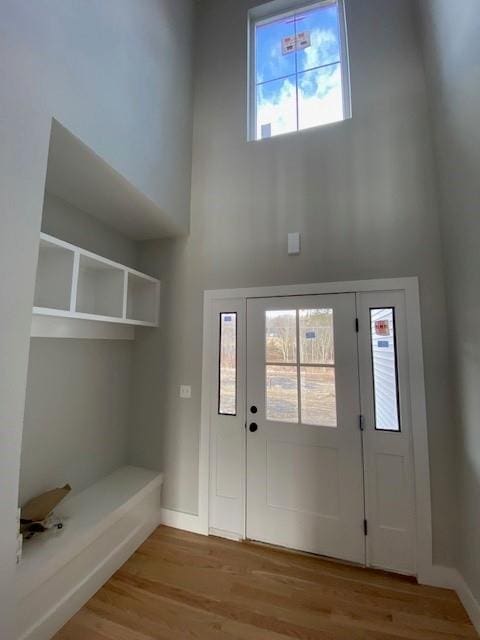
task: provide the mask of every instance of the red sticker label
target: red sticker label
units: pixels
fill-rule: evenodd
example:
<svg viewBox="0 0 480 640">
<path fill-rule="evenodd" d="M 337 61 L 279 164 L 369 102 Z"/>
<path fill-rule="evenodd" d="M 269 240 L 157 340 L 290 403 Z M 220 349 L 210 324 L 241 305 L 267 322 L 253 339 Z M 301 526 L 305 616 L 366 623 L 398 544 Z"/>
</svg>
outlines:
<svg viewBox="0 0 480 640">
<path fill-rule="evenodd" d="M 376 320 L 375 323 L 375 331 L 376 335 L 385 336 L 389 336 L 390 334 L 390 324 L 388 320 Z"/>
</svg>

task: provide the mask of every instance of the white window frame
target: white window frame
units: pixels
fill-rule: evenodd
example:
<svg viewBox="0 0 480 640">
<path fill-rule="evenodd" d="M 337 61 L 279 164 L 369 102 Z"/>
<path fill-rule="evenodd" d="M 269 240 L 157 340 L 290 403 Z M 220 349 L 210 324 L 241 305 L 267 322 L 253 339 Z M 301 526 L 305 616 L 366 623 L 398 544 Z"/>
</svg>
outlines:
<svg viewBox="0 0 480 640">
<path fill-rule="evenodd" d="M 349 56 L 347 27 L 345 5 L 345 0 L 273 0 L 273 1 L 252 9 L 248 12 L 248 87 L 247 94 L 248 98 L 247 111 L 248 115 L 247 126 L 247 140 L 252 141 L 262 141 L 257 136 L 256 72 L 256 27 L 276 19 L 286 18 L 302 11 L 334 4 L 338 4 L 340 35 L 340 59 L 342 79 L 343 110 L 344 116 L 342 122 L 352 117 Z M 318 127 L 310 127 L 306 129 L 298 129 L 294 131 L 272 137 L 297 133 L 311 129 L 315 129 L 325 125 L 318 125 Z"/>
</svg>

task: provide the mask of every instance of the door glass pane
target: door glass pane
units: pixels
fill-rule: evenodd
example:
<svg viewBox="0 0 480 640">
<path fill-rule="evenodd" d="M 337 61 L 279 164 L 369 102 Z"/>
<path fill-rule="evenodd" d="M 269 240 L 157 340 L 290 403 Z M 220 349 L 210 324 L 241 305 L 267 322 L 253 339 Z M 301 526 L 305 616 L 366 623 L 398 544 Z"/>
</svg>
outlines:
<svg viewBox="0 0 480 640">
<path fill-rule="evenodd" d="M 290 310 L 281 311 L 274 310 L 266 311 L 266 362 L 271 363 L 296 363 L 297 358 L 296 315 L 296 310 Z"/>
<path fill-rule="evenodd" d="M 284 366 L 266 365 L 266 416 L 267 420 L 282 422 L 289 422 L 294 423 L 298 422 L 298 391 L 297 366 Z"/>
<path fill-rule="evenodd" d="M 313 364 L 330 365 L 334 364 L 334 344 L 333 321 L 333 309 L 308 309 L 299 311 L 300 331 L 300 359 L 302 364 Z"/>
<path fill-rule="evenodd" d="M 395 327 L 395 308 L 380 308 L 378 309 L 370 309 L 373 374 L 375 414 L 375 426 L 377 430 L 400 431 L 399 403 L 398 398 L 398 380 Z"/>
<path fill-rule="evenodd" d="M 236 360 L 237 346 L 237 313 L 220 313 L 220 337 L 219 360 L 219 404 L 218 413 L 224 415 L 236 415 L 236 410 L 237 364 Z"/>
<path fill-rule="evenodd" d="M 336 401 L 335 372 L 334 367 L 301 367 L 301 422 L 305 424 L 332 427 L 337 427 Z"/>
</svg>

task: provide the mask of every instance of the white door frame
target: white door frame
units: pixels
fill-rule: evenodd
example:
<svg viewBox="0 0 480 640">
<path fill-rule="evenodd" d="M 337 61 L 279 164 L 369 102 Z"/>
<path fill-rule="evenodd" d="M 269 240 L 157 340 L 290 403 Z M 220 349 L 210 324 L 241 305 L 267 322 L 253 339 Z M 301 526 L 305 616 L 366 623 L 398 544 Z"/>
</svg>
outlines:
<svg viewBox="0 0 480 640">
<path fill-rule="evenodd" d="M 204 291 L 203 358 L 202 379 L 202 399 L 199 460 L 199 508 L 198 517 L 188 516 L 193 519 L 188 528 L 205 534 L 209 534 L 210 425 L 211 398 L 214 381 L 217 375 L 216 367 L 212 362 L 212 354 L 219 339 L 212 318 L 212 308 L 223 301 L 230 301 L 230 307 L 224 311 L 235 311 L 231 307 L 234 300 L 238 305 L 238 309 L 244 312 L 248 298 L 260 298 L 305 295 L 318 295 L 330 293 L 358 293 L 376 291 L 401 291 L 405 293 L 411 397 L 412 429 L 415 476 L 416 533 L 417 576 L 420 582 L 431 583 L 435 572 L 432 559 L 432 532 L 430 474 L 422 338 L 418 277 L 295 285 L 276 286 Z M 239 357 L 243 374 L 244 370 L 246 341 L 244 324 L 237 336 Z M 245 406 L 241 406 L 242 419 L 245 423 Z M 244 384 L 246 380 L 239 380 L 239 384 Z M 231 536 L 242 538 L 239 534 Z"/>
</svg>

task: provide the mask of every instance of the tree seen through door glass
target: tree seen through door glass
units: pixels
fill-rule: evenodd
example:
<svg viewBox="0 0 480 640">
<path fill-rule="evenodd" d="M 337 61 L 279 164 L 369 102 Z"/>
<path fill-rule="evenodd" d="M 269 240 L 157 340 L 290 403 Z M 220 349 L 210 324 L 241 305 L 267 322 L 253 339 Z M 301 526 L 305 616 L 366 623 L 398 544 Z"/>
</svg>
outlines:
<svg viewBox="0 0 480 640">
<path fill-rule="evenodd" d="M 299 310 L 300 328 L 300 358 L 302 364 L 311 364 L 334 365 L 334 359 L 333 309 L 309 309 L 309 310 Z"/>
<path fill-rule="evenodd" d="M 296 310 L 266 311 L 266 362 L 271 363 L 296 363 L 297 359 L 296 332 Z"/>
<path fill-rule="evenodd" d="M 266 310 L 265 321 L 266 363 L 265 391 L 267 420 L 330 427 L 337 427 L 336 403 L 334 337 L 333 309 L 325 308 L 296 310 Z"/>
</svg>

